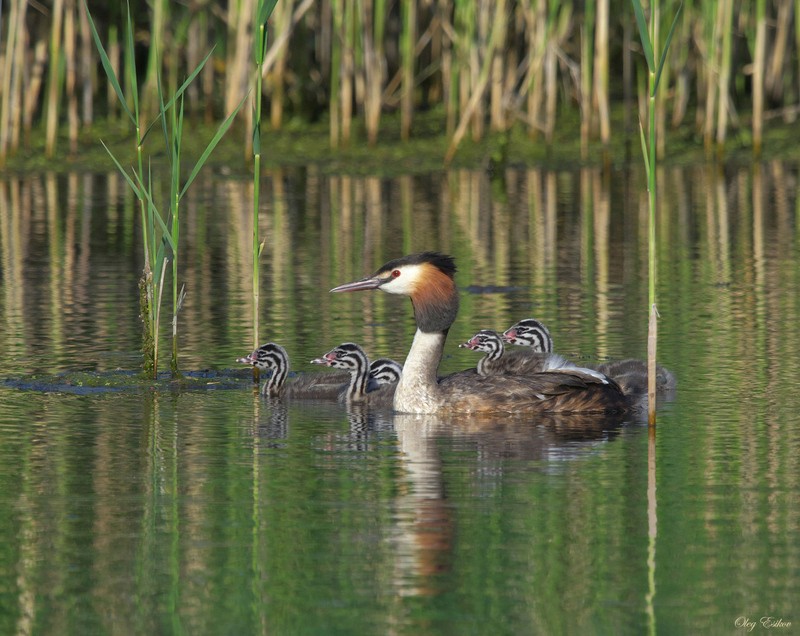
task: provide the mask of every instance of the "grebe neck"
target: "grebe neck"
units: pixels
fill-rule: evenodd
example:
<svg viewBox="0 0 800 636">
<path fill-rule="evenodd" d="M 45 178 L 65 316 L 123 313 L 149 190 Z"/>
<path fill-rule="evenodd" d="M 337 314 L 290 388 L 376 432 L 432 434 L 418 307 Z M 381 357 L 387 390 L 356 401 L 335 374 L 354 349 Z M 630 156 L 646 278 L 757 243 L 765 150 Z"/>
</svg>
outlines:
<svg viewBox="0 0 800 636">
<path fill-rule="evenodd" d="M 442 357 L 447 331 L 437 331 L 427 332 L 417 328 L 409 353 L 403 366 L 403 371 L 397 386 L 394 398 L 394 409 L 400 412 L 413 413 L 432 413 L 437 411 L 441 402 L 438 380 L 438 367 Z"/>
<path fill-rule="evenodd" d="M 352 365 L 350 372 L 350 381 L 345 391 L 344 397 L 347 402 L 363 400 L 367 393 L 367 386 L 369 378 L 369 364 L 368 359 L 363 355 L 358 356 L 353 356 Z"/>
</svg>

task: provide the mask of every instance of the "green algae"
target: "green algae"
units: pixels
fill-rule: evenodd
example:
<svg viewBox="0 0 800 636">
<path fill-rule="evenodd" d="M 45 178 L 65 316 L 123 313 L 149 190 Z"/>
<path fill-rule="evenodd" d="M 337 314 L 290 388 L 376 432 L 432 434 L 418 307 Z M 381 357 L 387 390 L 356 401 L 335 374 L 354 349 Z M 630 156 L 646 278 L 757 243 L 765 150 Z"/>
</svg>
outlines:
<svg viewBox="0 0 800 636">
<path fill-rule="evenodd" d="M 127 371 L 94 372 L 86 371 L 74 371 L 55 374 L 35 374 L 4 379 L 0 384 L 7 388 L 28 391 L 52 393 L 67 393 L 81 395 L 121 392 L 174 392 L 243 389 L 252 389 L 254 386 L 251 368 L 224 370 L 208 370 L 184 372 L 180 377 L 175 378 L 169 373 L 161 372 L 155 380 L 139 372 Z"/>
</svg>

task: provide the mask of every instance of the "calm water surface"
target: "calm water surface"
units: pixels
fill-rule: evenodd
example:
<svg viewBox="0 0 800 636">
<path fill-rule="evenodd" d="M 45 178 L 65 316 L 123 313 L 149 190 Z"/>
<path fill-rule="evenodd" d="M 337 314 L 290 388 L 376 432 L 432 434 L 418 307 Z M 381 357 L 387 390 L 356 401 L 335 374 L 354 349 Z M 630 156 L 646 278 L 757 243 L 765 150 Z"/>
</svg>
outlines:
<svg viewBox="0 0 800 636">
<path fill-rule="evenodd" d="M 347 409 L 335 404 L 269 402 L 248 387 L 188 391 L 22 390 L 13 382 L 0 386 L 0 633 L 543 634 L 740 633 L 744 619 L 757 623 L 751 633 L 796 633 L 800 627 L 800 366 L 797 166 L 775 163 L 739 169 L 681 168 L 662 173 L 663 208 L 659 222 L 659 357 L 680 379 L 675 398 L 660 403 L 654 461 L 648 461 L 648 430 L 638 418 L 436 418 Z M 271 173 L 264 182 L 261 340 L 284 343 L 298 372 L 315 371 L 307 362 L 344 340 L 360 341 L 373 356 L 404 357 L 414 329 L 409 302 L 383 294 L 329 295 L 327 289 L 367 274 L 387 259 L 426 248 L 447 251 L 458 260 L 463 308 L 450 334 L 443 371 L 475 365 L 475 354 L 455 347 L 481 328 L 505 328 L 522 317 L 537 316 L 551 327 L 557 350 L 579 360 L 644 356 L 646 343 L 646 198 L 640 174 L 510 170 L 493 182 L 480 172 L 456 172 L 389 180 L 322 175 L 311 169 Z M 74 371 L 106 373 L 137 368 L 140 327 L 135 293 L 142 260 L 137 211 L 116 175 L 42 175 L 0 180 L 0 361 L 5 379 Z M 188 294 L 179 322 L 182 370 L 227 370 L 250 348 L 251 184 L 210 175 L 188 195 L 179 266 Z M 785 624 L 768 630 L 758 622 L 767 615 Z"/>
</svg>

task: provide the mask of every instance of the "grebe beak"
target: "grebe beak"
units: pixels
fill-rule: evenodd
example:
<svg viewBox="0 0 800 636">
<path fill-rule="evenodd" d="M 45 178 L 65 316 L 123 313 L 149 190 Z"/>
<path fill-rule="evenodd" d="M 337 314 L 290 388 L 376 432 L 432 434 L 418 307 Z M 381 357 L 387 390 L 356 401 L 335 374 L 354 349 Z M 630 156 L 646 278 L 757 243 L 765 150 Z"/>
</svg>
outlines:
<svg viewBox="0 0 800 636">
<path fill-rule="evenodd" d="M 237 358 L 236 361 L 244 364 L 255 365 L 257 361 L 257 358 L 254 351 L 254 353 L 242 358 Z"/>
<path fill-rule="evenodd" d="M 332 351 L 325 354 L 324 356 L 316 358 L 310 361 L 311 364 L 319 364 L 327 366 L 331 366 L 332 364 L 337 358 L 334 352 Z"/>
<path fill-rule="evenodd" d="M 385 282 L 385 280 L 377 277 L 369 277 L 353 282 L 344 284 L 331 289 L 330 292 L 347 292 L 376 289 Z"/>
<path fill-rule="evenodd" d="M 458 344 L 459 348 L 463 348 L 474 349 L 474 347 L 478 344 L 476 338 L 473 338 L 468 341 L 464 343 Z"/>
</svg>

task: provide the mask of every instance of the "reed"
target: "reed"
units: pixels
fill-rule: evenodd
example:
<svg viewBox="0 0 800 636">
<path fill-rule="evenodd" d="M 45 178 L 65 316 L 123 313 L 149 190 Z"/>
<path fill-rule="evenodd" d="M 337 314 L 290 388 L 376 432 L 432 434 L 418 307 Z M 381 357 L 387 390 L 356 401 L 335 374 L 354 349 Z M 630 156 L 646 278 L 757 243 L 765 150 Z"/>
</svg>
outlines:
<svg viewBox="0 0 800 636">
<path fill-rule="evenodd" d="M 136 166 L 132 178 L 115 157 L 111 157 L 137 197 L 140 207 L 144 261 L 143 270 L 139 283 L 139 294 L 140 312 L 143 323 L 143 370 L 146 376 L 155 377 L 158 367 L 158 338 L 160 319 L 161 295 L 163 291 L 163 277 L 167 262 L 163 242 L 159 240 L 165 224 L 153 202 L 153 196 L 139 184 L 152 183 L 144 171 L 143 148 L 144 138 L 140 124 L 138 80 L 135 58 L 133 54 L 133 26 L 129 9 L 127 13 L 124 48 L 127 52 L 124 67 L 125 92 L 121 87 L 117 73 L 103 46 L 92 16 L 84 0 L 84 6 L 92 34 L 107 80 L 117 96 L 124 112 L 128 115 L 135 133 Z"/>
<path fill-rule="evenodd" d="M 354 0 L 345 0 L 343 6 L 344 10 L 342 27 L 341 32 L 343 40 L 342 44 L 341 71 L 341 102 L 340 106 L 341 120 L 341 140 L 346 146 L 350 143 L 353 118 L 353 108 L 355 96 L 355 53 Z"/>
<path fill-rule="evenodd" d="M 731 78 L 732 52 L 733 8 L 733 0 L 720 0 L 718 4 L 718 10 L 720 14 L 722 38 L 721 45 L 720 69 L 718 87 L 719 94 L 718 99 L 719 105 L 717 114 L 716 143 L 717 153 L 721 154 L 726 140 L 729 110 L 729 89 Z"/>
<path fill-rule="evenodd" d="M 46 157 L 52 157 L 55 153 L 58 132 L 62 76 L 60 72 L 62 48 L 62 27 L 64 15 L 64 0 L 54 0 L 52 11 L 52 19 L 50 36 L 49 65 L 47 86 L 46 107 L 45 152 Z"/>
<path fill-rule="evenodd" d="M 479 103 L 483 98 L 488 84 L 494 51 L 498 48 L 502 40 L 504 32 L 504 22 L 498 18 L 504 14 L 505 0 L 498 0 L 495 18 L 492 22 L 492 28 L 488 46 L 477 78 L 473 85 L 473 91 L 462 111 L 459 123 L 453 135 L 445 155 L 445 163 L 451 163 L 458 146 L 462 140 L 477 108 Z"/>
<path fill-rule="evenodd" d="M 135 130 L 137 164 L 129 174 L 115 155 L 106 147 L 110 157 L 131 188 L 140 203 L 143 236 L 144 268 L 140 283 L 140 306 L 143 323 L 143 372 L 154 378 L 158 373 L 161 308 L 167 264 L 172 262 L 172 293 L 173 305 L 171 370 L 174 376 L 178 376 L 178 315 L 184 296 L 183 290 L 178 291 L 178 251 L 180 227 L 180 202 L 215 148 L 226 132 L 244 102 L 244 98 L 227 118 L 223 121 L 186 178 L 182 179 L 182 147 L 184 115 L 184 93 L 211 57 L 210 52 L 171 97 L 166 101 L 159 74 L 155 81 L 159 111 L 157 118 L 143 131 L 140 125 L 140 103 L 135 58 L 131 55 L 126 66 L 126 85 L 131 88 L 130 99 L 134 108 L 128 108 L 128 101 L 101 41 L 98 31 L 84 0 L 88 23 L 106 76 Z M 149 132 L 160 122 L 170 169 L 170 194 L 166 206 L 168 214 L 162 213 L 156 201 L 157 186 L 154 182 L 150 164 L 144 171 L 144 144 Z M 133 50 L 133 25 L 129 10 L 127 16 L 126 45 Z"/>
<path fill-rule="evenodd" d="M 150 119 L 150 114 L 155 112 L 157 108 L 156 104 L 158 87 L 162 75 L 160 65 L 163 54 L 165 50 L 164 43 L 164 37 L 167 21 L 169 17 L 169 4 L 167 0 L 154 0 L 151 4 L 148 52 L 143 89 L 143 94 L 139 97 L 141 114 L 145 120 Z"/>
<path fill-rule="evenodd" d="M 593 92 L 599 121 L 600 139 L 604 145 L 608 145 L 611 141 L 610 101 L 609 94 L 609 69 L 610 63 L 609 38 L 610 0 L 597 0 L 596 13 L 594 64 L 594 85 Z"/>
<path fill-rule="evenodd" d="M 762 147 L 763 135 L 764 100 L 764 83 L 766 59 L 766 0 L 757 0 L 756 7 L 756 21 L 753 40 L 753 113 L 752 131 L 753 135 L 753 150 L 756 155 L 760 155 Z"/>
<path fill-rule="evenodd" d="M 581 157 L 587 158 L 589 138 L 592 126 L 593 98 L 593 85 L 594 57 L 593 44 L 594 36 L 595 4 L 594 0 L 587 0 L 585 4 L 583 25 L 580 30 L 581 50 L 580 81 L 580 97 L 581 119 L 580 129 L 581 147 Z"/>
<path fill-rule="evenodd" d="M 401 3 L 403 15 L 400 50 L 401 50 L 402 85 L 400 134 L 404 142 L 411 138 L 411 129 L 413 121 L 413 101 L 415 84 L 414 73 L 414 50 L 416 18 L 416 2 L 412 0 L 405 0 Z"/>
<path fill-rule="evenodd" d="M 366 134 L 369 145 L 373 146 L 377 143 L 380 121 L 385 63 L 383 48 L 384 26 L 386 7 L 386 0 L 362 0 L 364 59 L 365 81 L 364 110 Z"/>
<path fill-rule="evenodd" d="M 382 117 L 387 110 L 398 110 L 393 136 L 411 140 L 418 109 L 441 106 L 442 127 L 452 142 L 466 111 L 471 110 L 466 131 L 478 142 L 487 128 L 505 134 L 515 122 L 533 140 L 542 134 L 547 145 L 557 142 L 558 122 L 577 119 L 585 157 L 596 139 L 607 145 L 615 133 L 612 101 L 631 86 L 625 71 L 630 31 L 624 16 L 626 0 L 557 1 L 553 0 L 491 0 L 480 4 L 466 0 L 322 0 L 289 0 L 274 7 L 271 44 L 261 65 L 265 86 L 263 101 L 274 130 L 303 117 L 328 119 L 331 146 L 342 145 L 358 132 L 361 118 L 368 144 L 380 143 Z M 795 118 L 800 106 L 800 2 L 697 2 L 687 2 L 657 97 L 657 144 L 664 144 L 666 125 L 678 125 L 693 116 L 709 152 L 722 152 L 731 129 L 752 116 L 754 150 L 759 151 L 770 122 Z M 133 48 L 119 45 L 116 29 L 125 21 L 117 9 L 104 7 L 101 31 L 107 31 L 106 51 L 132 110 L 131 61 L 139 55 L 140 119 L 144 122 L 158 116 L 157 83 L 162 76 L 169 93 L 175 92 L 180 77 L 198 66 L 202 51 L 220 43 L 196 86 L 190 86 L 182 102 L 187 117 L 198 113 L 208 120 L 231 112 L 252 83 L 251 54 L 258 0 L 231 2 L 222 10 L 212 3 L 195 3 L 186 8 L 171 0 L 131 0 L 131 15 L 138 15 Z M 46 135 L 45 154 L 54 155 L 62 125 L 74 151 L 80 127 L 104 116 L 115 118 L 117 96 L 96 90 L 88 24 L 76 0 L 54 0 L 46 16 L 30 10 L 23 0 L 9 0 L 0 29 L 0 162 L 16 150 L 22 131 L 39 122 Z M 245 113 L 245 159 L 251 157 L 252 110 Z M 745 32 L 749 47 L 738 46 L 735 33 Z M 662 7 L 670 15 L 676 0 L 665 0 Z M 215 82 L 224 88 L 215 96 Z"/>
<path fill-rule="evenodd" d="M 681 5 L 679 5 L 671 28 L 666 39 L 660 58 L 656 58 L 658 51 L 659 22 L 660 18 L 658 0 L 652 0 L 650 8 L 651 12 L 649 30 L 644 15 L 641 0 L 632 0 L 633 7 L 638 27 L 648 71 L 648 126 L 646 134 L 643 125 L 640 125 L 641 141 L 648 186 L 648 266 L 649 310 L 648 335 L 648 420 L 650 427 L 655 427 L 656 419 L 656 368 L 657 334 L 656 279 L 656 238 L 657 182 L 656 99 L 660 82 L 665 66 L 670 43 L 680 16 Z"/>
<path fill-rule="evenodd" d="M 79 117 L 77 93 L 77 41 L 75 23 L 75 0 L 67 0 L 64 21 L 64 45 L 63 49 L 65 66 L 65 93 L 67 106 L 69 150 L 72 155 L 77 154 L 78 148 Z"/>
<path fill-rule="evenodd" d="M 0 101 L 0 167 L 5 166 L 8 154 L 16 150 L 17 146 L 13 141 L 14 129 L 20 108 L 21 93 L 20 60 L 24 50 L 24 26 L 27 3 L 12 2 L 7 20 L 12 26 L 8 30 L 4 49 L 0 58 Z"/>
<path fill-rule="evenodd" d="M 259 305 L 260 275 L 259 260 L 265 244 L 259 240 L 259 219 L 261 164 L 261 131 L 263 66 L 267 50 L 268 37 L 267 22 L 278 0 L 258 0 L 256 11 L 256 18 L 254 42 L 254 55 L 255 67 L 253 94 L 254 105 L 253 112 L 253 135 L 252 139 L 253 157 L 253 225 L 252 248 L 252 292 L 253 350 L 259 346 Z M 254 380 L 257 384 L 259 378 L 258 369 L 253 367 Z"/>
<path fill-rule="evenodd" d="M 341 83 L 342 48 L 341 43 L 342 39 L 343 7 L 344 0 L 329 0 L 331 17 L 331 36 L 329 62 L 330 60 L 329 78 L 329 134 L 330 146 L 334 148 L 338 147 L 342 137 L 340 124 L 341 104 Z"/>
</svg>

